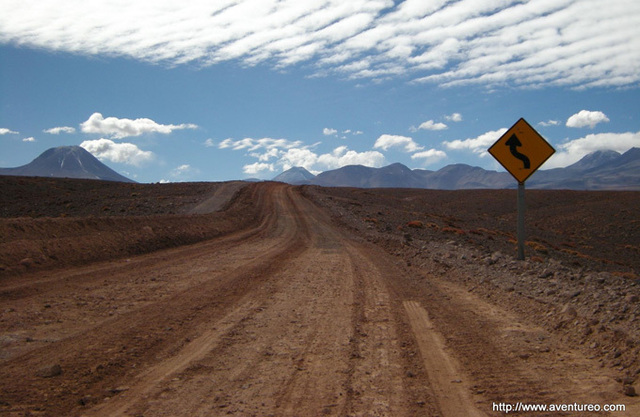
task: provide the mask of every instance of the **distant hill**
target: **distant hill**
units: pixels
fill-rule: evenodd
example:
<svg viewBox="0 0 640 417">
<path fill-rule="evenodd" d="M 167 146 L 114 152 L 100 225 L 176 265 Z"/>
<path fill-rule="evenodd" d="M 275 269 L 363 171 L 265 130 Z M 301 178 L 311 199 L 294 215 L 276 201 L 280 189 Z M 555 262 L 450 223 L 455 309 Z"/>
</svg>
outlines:
<svg viewBox="0 0 640 417">
<path fill-rule="evenodd" d="M 586 156 L 576 163 L 565 168 L 560 168 L 536 172 L 526 184 L 532 188 L 590 190 L 640 190 L 640 148 L 633 148 L 622 154 L 611 151 L 597 151 Z"/>
<path fill-rule="evenodd" d="M 0 168 L 0 175 L 72 178 L 93 179 L 122 182 L 136 182 L 119 174 L 101 162 L 85 149 L 79 146 L 62 146 L 48 149 L 30 163 L 16 168 Z"/>
<path fill-rule="evenodd" d="M 290 184 L 298 185 L 310 183 L 316 177 L 303 167 L 293 167 L 277 176 L 272 180 L 275 181 L 284 182 Z"/>
<path fill-rule="evenodd" d="M 463 164 L 453 164 L 436 171 L 416 169 L 412 170 L 398 162 L 382 168 L 374 168 L 357 165 L 352 165 L 324 172 L 311 179 L 301 182 L 296 174 L 301 168 L 293 168 L 277 176 L 274 180 L 296 184 L 309 184 L 336 187 L 380 188 L 398 188 L 455 189 L 491 189 L 514 188 L 518 185 L 509 173 L 492 171 Z M 640 190 L 640 148 L 633 148 L 623 154 L 613 151 L 598 151 L 587 155 L 574 164 L 564 168 L 537 171 L 526 182 L 528 188 L 590 190 Z M 289 177 L 296 181 L 288 181 Z"/>
</svg>

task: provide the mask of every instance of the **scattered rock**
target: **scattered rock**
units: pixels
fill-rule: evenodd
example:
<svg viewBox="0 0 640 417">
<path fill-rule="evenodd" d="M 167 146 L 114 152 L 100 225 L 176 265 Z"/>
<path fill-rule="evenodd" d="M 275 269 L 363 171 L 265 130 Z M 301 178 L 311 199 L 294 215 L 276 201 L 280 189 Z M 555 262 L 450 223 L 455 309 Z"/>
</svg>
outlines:
<svg viewBox="0 0 640 417">
<path fill-rule="evenodd" d="M 630 385 L 626 385 L 623 387 L 623 391 L 624 395 L 628 396 L 633 397 L 637 395 L 636 391 L 634 387 Z"/>
<path fill-rule="evenodd" d="M 550 278 L 554 276 L 554 272 L 551 270 L 545 268 L 541 274 L 540 273 L 539 278 L 543 279 Z"/>
<path fill-rule="evenodd" d="M 20 265 L 25 267 L 28 268 L 32 267 L 35 263 L 33 259 L 31 258 L 23 258 L 19 263 Z"/>
<path fill-rule="evenodd" d="M 561 311 L 562 314 L 565 314 L 572 317 L 576 317 L 577 316 L 577 312 L 575 308 L 572 306 L 568 304 L 565 304 Z"/>
<path fill-rule="evenodd" d="M 53 365 L 44 367 L 38 370 L 35 375 L 42 378 L 49 378 L 61 375 L 62 373 L 62 369 L 60 365 L 59 364 L 55 364 Z"/>
<path fill-rule="evenodd" d="M 424 228 L 424 226 L 423 222 L 416 220 L 412 220 L 414 221 L 409 221 L 406 225 L 411 228 L 420 228 L 418 229 Z"/>
<path fill-rule="evenodd" d="M 114 388 L 108 391 L 112 394 L 118 394 L 126 391 L 130 389 L 128 386 L 123 386 L 115 388 Z"/>
<path fill-rule="evenodd" d="M 631 377 L 626 377 L 621 380 L 621 381 L 623 384 L 624 385 L 633 385 L 634 381 L 635 383 L 635 378 Z"/>
<path fill-rule="evenodd" d="M 497 251 L 493 253 L 487 261 L 488 265 L 492 265 L 500 261 L 503 257 L 502 253 L 498 251 Z"/>
<path fill-rule="evenodd" d="M 97 398 L 94 397 L 90 395 L 88 395 L 83 397 L 78 400 L 78 404 L 82 406 L 86 406 L 94 404 L 98 402 Z"/>
</svg>

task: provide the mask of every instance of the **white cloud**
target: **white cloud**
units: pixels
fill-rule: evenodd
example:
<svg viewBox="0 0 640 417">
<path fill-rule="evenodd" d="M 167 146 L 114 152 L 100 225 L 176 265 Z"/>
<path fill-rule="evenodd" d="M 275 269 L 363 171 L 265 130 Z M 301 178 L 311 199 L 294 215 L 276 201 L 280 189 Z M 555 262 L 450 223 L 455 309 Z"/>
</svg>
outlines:
<svg viewBox="0 0 640 417">
<path fill-rule="evenodd" d="M 640 39 L 637 35 L 640 2 L 625 0 L 610 0 L 604 8 L 599 0 L 490 0 L 479 2 L 475 0 L 408 0 L 397 3 L 391 0 L 301 1 L 229 0 L 224 1 L 158 2 L 143 1 L 125 2 L 102 0 L 81 8 L 78 1 L 41 0 L 35 3 L 18 0 L 5 0 L 0 18 L 0 43 L 88 55 L 121 56 L 153 63 L 213 65 L 225 61 L 237 61 L 244 65 L 266 64 L 278 69 L 302 63 L 318 75 L 335 74 L 378 80 L 407 74 L 419 82 L 433 82 L 443 86 L 477 84 L 490 86 L 508 84 L 518 87 L 561 86 L 584 88 L 607 86 L 635 86 L 640 80 Z"/>
<path fill-rule="evenodd" d="M 127 143 L 116 143 L 109 139 L 100 138 L 102 139 L 84 141 L 80 145 L 99 159 L 113 162 L 139 166 L 154 159 L 155 155 L 149 151 L 144 151 L 138 148 L 135 144 Z"/>
<path fill-rule="evenodd" d="M 243 167 L 243 173 L 251 175 L 258 175 L 279 170 L 286 170 L 296 166 L 300 166 L 316 174 L 322 171 L 339 168 L 346 165 L 361 165 L 377 167 L 382 166 L 385 161 L 384 155 L 377 151 L 368 151 L 360 152 L 351 150 L 346 146 L 341 146 L 328 153 L 319 154 L 313 150 L 319 143 L 311 145 L 305 145 L 300 141 L 292 141 L 284 139 L 274 139 L 268 138 L 256 139 L 248 138 L 236 140 L 230 138 L 224 140 L 218 145 L 220 149 L 226 149 L 238 151 L 243 150 L 248 150 L 247 155 L 258 160 Z"/>
<path fill-rule="evenodd" d="M 348 165 L 362 165 L 372 167 L 380 167 L 384 165 L 385 161 L 384 155 L 376 151 L 370 151 L 358 152 L 353 150 L 349 150 L 345 145 L 340 147 L 336 148 L 330 153 L 319 155 L 317 163 L 322 170 L 336 169 Z"/>
<path fill-rule="evenodd" d="M 284 152 L 280 149 L 276 148 L 272 148 L 263 153 L 255 152 L 250 153 L 249 155 L 253 157 L 258 158 L 259 161 L 268 161 L 274 158 L 278 158 Z"/>
<path fill-rule="evenodd" d="M 254 175 L 259 174 L 265 171 L 275 172 L 274 164 L 270 164 L 257 162 L 255 163 L 246 165 L 242 168 L 244 173 L 250 175 Z"/>
<path fill-rule="evenodd" d="M 452 122 L 461 122 L 463 119 L 461 114 L 459 113 L 452 113 L 451 115 L 445 116 L 445 119 Z"/>
<path fill-rule="evenodd" d="M 437 123 L 432 120 L 430 120 L 423 122 L 418 128 L 418 129 L 423 130 L 431 130 L 435 131 L 440 130 L 444 130 L 448 128 L 446 124 L 438 122 L 439 123 Z"/>
<path fill-rule="evenodd" d="M 545 169 L 568 166 L 578 161 L 583 157 L 592 152 L 603 150 L 612 150 L 623 153 L 634 147 L 640 148 L 640 132 L 590 134 L 582 138 L 576 139 L 557 146 L 557 152 L 547 161 L 543 167 Z"/>
<path fill-rule="evenodd" d="M 307 148 L 293 148 L 286 151 L 280 158 L 278 162 L 282 167 L 283 170 L 287 170 L 293 167 L 303 167 L 310 171 L 314 170 L 315 166 L 318 162 L 318 155 L 314 152 Z"/>
<path fill-rule="evenodd" d="M 549 120 L 547 121 L 542 121 L 537 124 L 544 127 L 557 126 L 560 124 L 560 121 L 554 120 Z"/>
<path fill-rule="evenodd" d="M 45 133 L 57 135 L 61 133 L 67 133 L 72 134 L 76 132 L 76 129 L 72 127 L 68 127 L 64 126 L 65 127 L 56 127 L 44 130 L 43 132 Z"/>
<path fill-rule="evenodd" d="M 36 142 L 36 139 L 33 137 L 27 137 L 22 139 L 23 142 Z"/>
<path fill-rule="evenodd" d="M 411 159 L 422 159 L 425 166 L 432 164 L 443 159 L 447 157 L 446 153 L 444 151 L 433 149 L 428 150 L 416 153 L 411 156 Z"/>
<path fill-rule="evenodd" d="M 246 150 L 252 152 L 263 150 L 269 151 L 273 149 L 289 149 L 302 146 L 303 145 L 301 141 L 290 141 L 286 139 L 262 138 L 258 139 L 248 138 L 237 140 L 231 138 L 227 138 L 218 145 L 219 149 Z"/>
<path fill-rule="evenodd" d="M 198 173 L 200 171 L 187 164 L 183 164 L 171 170 L 169 174 L 173 179 L 182 180 L 187 179 L 193 175 Z"/>
<path fill-rule="evenodd" d="M 281 167 L 285 170 L 295 166 L 302 166 L 310 170 L 318 160 L 318 155 L 309 149 L 316 145 L 306 146 L 300 141 L 292 141 L 285 139 L 262 138 L 258 139 L 250 138 L 246 138 L 238 140 L 230 138 L 224 140 L 218 145 L 219 149 L 227 149 L 237 151 L 248 151 L 247 155 L 256 159 L 259 161 L 243 166 L 243 173 L 251 175 L 257 175 L 264 172 L 274 172 L 276 165 Z"/>
<path fill-rule="evenodd" d="M 171 171 L 175 173 L 175 175 L 180 175 L 193 169 L 191 167 L 189 164 L 183 164 Z"/>
<path fill-rule="evenodd" d="M 307 148 L 298 148 L 290 149 L 280 157 L 277 163 L 284 171 L 295 166 L 301 166 L 315 174 L 326 170 L 335 169 L 348 165 L 361 165 L 373 167 L 379 167 L 384 165 L 385 161 L 384 155 L 376 151 L 370 151 L 358 152 L 350 149 L 346 146 L 341 146 L 336 148 L 331 152 L 318 155 L 318 154 Z"/>
<path fill-rule="evenodd" d="M 337 130 L 336 129 L 328 128 L 324 128 L 323 131 L 323 135 L 328 136 L 336 135 L 337 134 Z"/>
<path fill-rule="evenodd" d="M 454 150 L 469 150 L 482 156 L 485 156 L 488 148 L 496 142 L 507 130 L 505 127 L 501 129 L 487 132 L 475 138 L 471 138 L 463 140 L 446 141 L 442 144 L 449 149 Z"/>
<path fill-rule="evenodd" d="M 386 151 L 393 147 L 397 147 L 402 148 L 406 152 L 413 152 L 424 149 L 423 147 L 418 145 L 411 137 L 407 137 L 398 135 L 383 134 L 378 138 L 374 144 L 374 149 L 381 149 Z"/>
<path fill-rule="evenodd" d="M 0 135 L 11 134 L 19 134 L 19 132 L 13 131 L 9 129 L 5 128 L 0 128 Z"/>
<path fill-rule="evenodd" d="M 195 129 L 199 126 L 192 124 L 168 125 L 159 124 L 152 120 L 147 118 L 131 119 L 111 117 L 104 118 L 102 114 L 96 112 L 91 115 L 87 121 L 80 124 L 83 133 L 91 133 L 107 135 L 113 138 L 119 139 L 127 137 L 133 137 L 142 135 L 146 133 L 152 133 L 171 134 L 174 130 L 191 129 Z"/>
<path fill-rule="evenodd" d="M 581 110 L 581 111 L 569 117 L 566 123 L 566 126 L 576 128 L 587 127 L 593 128 L 599 123 L 605 122 L 609 122 L 608 118 L 603 112 L 599 111 L 595 111 Z"/>
<path fill-rule="evenodd" d="M 212 147 L 216 146 L 216 145 L 213 139 L 209 138 L 210 139 L 205 140 L 204 145 L 206 147 Z"/>
</svg>

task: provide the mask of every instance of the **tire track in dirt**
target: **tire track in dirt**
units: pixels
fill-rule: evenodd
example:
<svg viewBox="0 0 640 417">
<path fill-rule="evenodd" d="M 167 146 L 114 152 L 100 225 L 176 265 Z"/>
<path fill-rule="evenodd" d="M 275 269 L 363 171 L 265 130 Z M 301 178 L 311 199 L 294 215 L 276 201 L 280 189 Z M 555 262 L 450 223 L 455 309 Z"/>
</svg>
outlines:
<svg viewBox="0 0 640 417">
<path fill-rule="evenodd" d="M 190 341 L 179 353 L 156 365 L 148 368 L 137 377 L 134 386 L 128 389 L 119 397 L 95 408 L 84 415 L 107 416 L 121 416 L 137 402 L 146 401 L 152 392 L 169 377 L 182 371 L 193 362 L 198 361 L 212 350 L 216 345 L 220 343 L 225 334 L 231 330 L 240 321 L 246 318 L 248 313 L 256 306 L 255 301 L 251 300 L 240 305 L 224 317 L 215 323 L 215 327 L 209 331 L 203 333 L 195 339 Z"/>
<path fill-rule="evenodd" d="M 459 365 L 446 353 L 444 342 L 433 326 L 427 312 L 417 301 L 405 301 L 404 306 L 419 346 L 426 369 L 440 409 L 444 417 L 485 417 L 475 406 L 468 394 L 469 387 L 462 384 L 462 378 L 458 369 Z"/>
<path fill-rule="evenodd" d="M 351 415 L 357 416 L 374 415 L 392 416 L 397 415 L 409 415 L 412 401 L 408 400 L 412 395 L 407 391 L 403 381 L 407 378 L 404 361 L 401 356 L 401 343 L 398 332 L 398 324 L 393 313 L 393 302 L 379 270 L 362 252 L 362 248 L 353 243 L 348 248 L 360 292 L 358 317 L 355 328 L 357 348 L 352 377 L 352 389 L 354 393 L 351 406 Z"/>
</svg>

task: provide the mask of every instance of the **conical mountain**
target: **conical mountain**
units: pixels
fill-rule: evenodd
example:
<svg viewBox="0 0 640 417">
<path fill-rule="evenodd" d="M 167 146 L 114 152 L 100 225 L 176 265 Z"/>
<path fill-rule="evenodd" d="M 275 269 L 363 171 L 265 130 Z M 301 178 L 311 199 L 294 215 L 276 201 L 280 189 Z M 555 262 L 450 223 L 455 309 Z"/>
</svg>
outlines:
<svg viewBox="0 0 640 417">
<path fill-rule="evenodd" d="M 0 175 L 71 178 L 92 179 L 123 182 L 136 182 L 121 175 L 104 164 L 82 147 L 78 146 L 62 146 L 48 149 L 30 163 L 16 168 L 0 168 Z"/>
</svg>

